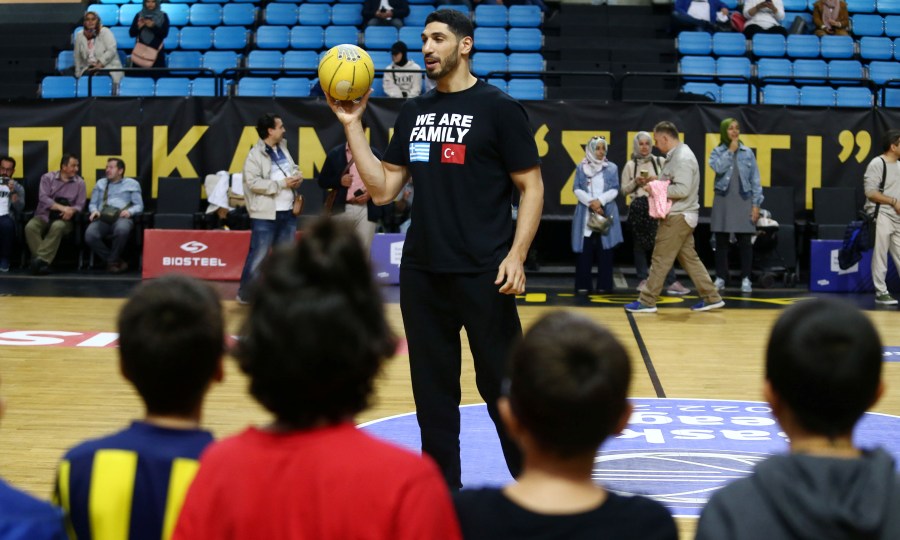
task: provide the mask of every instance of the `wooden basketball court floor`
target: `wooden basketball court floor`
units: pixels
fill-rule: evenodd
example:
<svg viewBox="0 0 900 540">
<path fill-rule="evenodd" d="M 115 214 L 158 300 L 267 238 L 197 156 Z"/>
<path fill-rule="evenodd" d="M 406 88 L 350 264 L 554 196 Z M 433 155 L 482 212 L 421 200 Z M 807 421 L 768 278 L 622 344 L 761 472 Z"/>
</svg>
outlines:
<svg viewBox="0 0 900 540">
<path fill-rule="evenodd" d="M 0 296 L 0 393 L 7 407 L 0 425 L 0 477 L 42 498 L 49 498 L 57 462 L 66 449 L 81 440 L 116 430 L 143 413 L 139 399 L 119 374 L 115 345 L 104 332 L 115 332 L 115 316 L 124 299 L 88 297 L 81 291 L 78 296 Z M 762 401 L 762 363 L 769 328 L 784 306 L 810 296 L 804 291 L 780 291 L 742 296 L 726 296 L 727 309 L 695 314 L 687 309 L 697 297 L 665 299 L 658 314 L 627 314 L 621 306 L 635 297 L 631 293 L 580 298 L 551 289 L 531 291 L 520 299 L 520 315 L 526 328 L 545 312 L 558 309 L 574 310 L 610 328 L 629 350 L 635 371 L 630 396 Z M 226 380 L 212 389 L 205 406 L 203 422 L 218 438 L 233 434 L 249 424 L 266 424 L 269 415 L 247 396 L 247 381 L 228 357 Z M 357 417 L 362 422 L 414 411 L 406 356 L 402 353 L 388 361 L 380 377 L 372 406 Z M 869 298 L 849 296 L 861 303 L 881 333 L 886 346 L 900 346 L 896 309 L 874 310 Z M 885 363 L 886 394 L 873 410 L 900 417 L 900 364 Z M 236 334 L 246 309 L 233 302 L 233 286 L 221 285 L 230 333 Z M 464 346 L 462 404 L 481 402 L 475 387 L 469 350 Z M 385 288 L 386 308 L 392 325 L 402 337 L 403 329 L 394 287 Z M 678 519 L 683 538 L 692 538 L 696 520 Z M 39 335 L 48 343 L 32 345 L 10 344 L 35 341 Z"/>
</svg>

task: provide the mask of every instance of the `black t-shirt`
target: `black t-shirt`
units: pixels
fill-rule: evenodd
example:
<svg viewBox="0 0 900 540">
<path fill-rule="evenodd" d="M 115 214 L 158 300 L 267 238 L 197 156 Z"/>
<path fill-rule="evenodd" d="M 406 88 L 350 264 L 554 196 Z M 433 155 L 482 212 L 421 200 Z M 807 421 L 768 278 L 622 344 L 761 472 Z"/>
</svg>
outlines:
<svg viewBox="0 0 900 540">
<path fill-rule="evenodd" d="M 507 498 L 499 489 L 488 489 L 464 490 L 454 495 L 454 501 L 464 540 L 589 540 L 604 539 L 627 540 L 678 540 L 677 528 L 669 512 L 660 504 L 648 498 L 639 496 L 622 496 L 609 492 L 607 500 L 595 509 L 583 513 L 556 515 L 540 514 L 524 509 Z"/>
<path fill-rule="evenodd" d="M 463 91 L 450 93 L 432 92 L 407 101 L 399 113 L 392 138 L 384 157 L 386 162 L 407 167 L 415 185 L 415 201 L 412 207 L 411 224 L 404 247 L 402 265 L 435 272 L 481 272 L 496 269 L 509 250 L 513 233 L 510 204 L 513 186 L 509 173 L 528 169 L 540 163 L 532 129 L 524 108 L 516 101 L 498 89 L 479 80 L 474 86 Z"/>
</svg>

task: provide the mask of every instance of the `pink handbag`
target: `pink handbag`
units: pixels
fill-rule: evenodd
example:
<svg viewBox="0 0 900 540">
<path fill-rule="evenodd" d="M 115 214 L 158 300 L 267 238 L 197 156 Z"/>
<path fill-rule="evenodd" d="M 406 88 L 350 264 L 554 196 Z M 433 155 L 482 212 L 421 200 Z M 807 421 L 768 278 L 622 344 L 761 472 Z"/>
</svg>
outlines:
<svg viewBox="0 0 900 540">
<path fill-rule="evenodd" d="M 131 60 L 133 65 L 141 67 L 152 67 L 155 63 L 162 45 L 161 45 L 159 49 L 155 49 L 145 44 L 138 41 L 135 46 L 131 54 Z"/>
<path fill-rule="evenodd" d="M 649 213 L 652 218 L 661 219 L 666 218 L 672 205 L 672 201 L 668 199 L 667 190 L 670 180 L 655 180 L 646 184 L 645 187 L 649 193 Z"/>
</svg>

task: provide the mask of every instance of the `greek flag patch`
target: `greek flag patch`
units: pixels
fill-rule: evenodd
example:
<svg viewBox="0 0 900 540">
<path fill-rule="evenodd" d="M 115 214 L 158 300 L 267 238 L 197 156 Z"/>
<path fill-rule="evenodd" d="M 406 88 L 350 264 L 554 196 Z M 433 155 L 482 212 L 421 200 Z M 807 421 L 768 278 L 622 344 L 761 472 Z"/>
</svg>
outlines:
<svg viewBox="0 0 900 540">
<path fill-rule="evenodd" d="M 431 142 L 412 142 L 409 146 L 409 162 L 428 162 L 430 159 L 430 150 Z"/>
</svg>

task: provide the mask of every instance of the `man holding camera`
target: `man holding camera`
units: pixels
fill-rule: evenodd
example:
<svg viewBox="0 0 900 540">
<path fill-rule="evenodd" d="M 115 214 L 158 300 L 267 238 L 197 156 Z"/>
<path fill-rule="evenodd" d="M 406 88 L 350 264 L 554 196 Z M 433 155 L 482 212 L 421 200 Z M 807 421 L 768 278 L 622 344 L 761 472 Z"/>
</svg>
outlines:
<svg viewBox="0 0 900 540">
<path fill-rule="evenodd" d="M 14 159 L 8 156 L 1 156 L 0 161 L 0 272 L 8 272 L 10 267 L 10 260 L 16 232 L 16 216 L 23 210 L 25 199 L 25 193 L 22 184 L 12 179 L 16 163 Z"/>
<path fill-rule="evenodd" d="M 393 26 L 399 29 L 404 25 L 403 19 L 409 15 L 410 11 L 408 0 L 365 0 L 363 7 L 363 18 L 366 22 L 366 26 Z"/>
<path fill-rule="evenodd" d="M 39 199 L 34 216 L 25 227 L 25 237 L 33 258 L 30 266 L 32 273 L 40 275 L 48 274 L 63 237 L 71 234 L 74 230 L 73 218 L 84 209 L 86 198 L 86 188 L 84 179 L 78 175 L 79 167 L 79 159 L 72 154 L 66 153 L 61 157 L 60 170 L 46 173 L 40 178 Z"/>
<path fill-rule="evenodd" d="M 318 185 L 324 190 L 335 190 L 327 196 L 332 205 L 325 210 L 335 216 L 336 219 L 350 222 L 368 254 L 377 227 L 377 223 L 382 215 L 382 209 L 374 203 L 364 184 L 346 142 L 332 148 L 328 153 L 318 178 Z M 380 159 L 382 154 L 373 148 L 372 152 Z"/>
<path fill-rule="evenodd" d="M 129 267 L 121 256 L 133 228 L 133 217 L 143 210 L 141 187 L 138 181 L 132 178 L 124 178 L 125 162 L 118 158 L 110 158 L 105 169 L 105 178 L 97 181 L 93 190 L 89 206 L 89 225 L 85 234 L 85 241 L 94 253 L 107 263 L 107 269 L 112 273 L 122 273 Z M 106 238 L 111 238 L 111 245 L 105 242 Z"/>
</svg>

